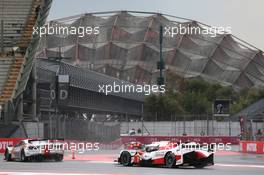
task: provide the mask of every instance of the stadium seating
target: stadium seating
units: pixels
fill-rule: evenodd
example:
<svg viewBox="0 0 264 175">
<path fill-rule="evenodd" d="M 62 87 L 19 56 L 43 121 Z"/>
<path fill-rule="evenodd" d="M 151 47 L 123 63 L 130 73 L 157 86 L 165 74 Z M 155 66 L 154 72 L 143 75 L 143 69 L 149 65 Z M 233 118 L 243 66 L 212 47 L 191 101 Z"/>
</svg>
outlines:
<svg viewBox="0 0 264 175">
<path fill-rule="evenodd" d="M 29 13 L 28 19 L 25 26 L 24 32 L 22 36 L 20 41 L 19 42 L 19 47 L 22 48 L 27 48 L 28 45 L 31 40 L 31 36 L 33 31 L 33 28 L 35 24 L 38 15 L 37 12 L 39 11 L 35 9 L 40 8 L 41 5 L 43 0 L 35 0 L 32 5 L 31 8 L 30 15 Z"/>
<path fill-rule="evenodd" d="M 7 61 L 9 64 L 8 66 L 7 64 L 9 70 L 3 70 L 5 71 L 3 80 L 5 81 L 4 86 L 3 86 L 0 98 L 0 103 L 3 103 L 7 101 L 12 97 L 13 91 L 15 87 L 18 75 L 19 75 L 21 67 L 23 63 L 23 58 L 22 56 L 18 56 L 18 57 L 12 60 L 11 59 L 7 59 Z M 3 66 L 2 64 L 0 67 Z"/>
<path fill-rule="evenodd" d="M 4 89 L 4 85 L 7 79 L 7 78 L 12 62 L 13 61 L 9 58 L 0 58 L 0 96 L 2 96 L 2 92 L 1 94 L 3 87 Z M 0 102 L 1 104 L 1 99 Z"/>
<path fill-rule="evenodd" d="M 15 56 L 5 56 L 7 57 L 0 56 L 0 105 L 6 102 L 11 99 L 14 91 L 16 87 L 18 81 L 20 77 L 21 69 L 25 61 L 25 54 L 29 44 L 31 42 L 32 36 L 33 28 L 36 22 L 38 16 L 39 10 L 44 0 L 22 0 L 24 1 L 16 0 L 3 0 L 2 5 L 9 10 L 4 10 L 3 21 L 4 19 L 4 48 L 7 53 L 12 52 L 17 46 L 20 53 L 16 53 Z"/>
<path fill-rule="evenodd" d="M 19 41 L 24 32 L 25 25 L 28 18 L 29 13 L 29 9 L 30 9 L 32 4 L 32 0 L 22 0 L 24 1 L 18 0 L 3 0 L 2 4 L 4 8 L 3 18 L 4 24 L 4 31 L 5 29 L 4 38 L 4 43 L 5 49 L 11 50 L 13 46 L 18 46 Z"/>
</svg>

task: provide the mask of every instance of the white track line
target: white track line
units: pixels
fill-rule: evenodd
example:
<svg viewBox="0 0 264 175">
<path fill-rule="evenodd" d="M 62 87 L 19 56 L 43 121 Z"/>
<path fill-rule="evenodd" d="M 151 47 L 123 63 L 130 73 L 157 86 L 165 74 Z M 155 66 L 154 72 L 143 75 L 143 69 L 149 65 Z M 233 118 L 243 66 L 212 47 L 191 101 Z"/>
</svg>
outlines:
<svg viewBox="0 0 264 175">
<path fill-rule="evenodd" d="M 117 162 L 111 161 L 86 161 L 86 163 L 96 163 L 109 164 L 119 164 Z"/>
<path fill-rule="evenodd" d="M 264 165 L 257 165 L 241 164 L 224 164 L 218 163 L 214 165 L 217 165 L 215 166 L 230 167 L 237 167 L 252 168 L 264 168 Z M 118 164 L 117 162 L 107 161 L 86 161 L 86 163 L 96 163 L 101 164 L 99 163 L 106 164 Z"/>
<path fill-rule="evenodd" d="M 252 168 L 264 168 L 264 165 L 255 165 L 241 164 L 215 164 L 216 166 L 229 167 L 237 167 Z"/>
<path fill-rule="evenodd" d="M 45 173 L 41 172 L 0 172 L 0 175 L 123 175 L 121 174 L 96 174 L 94 173 L 90 174 L 84 173 L 80 174 L 76 173 L 53 173 L 49 172 Z"/>
</svg>

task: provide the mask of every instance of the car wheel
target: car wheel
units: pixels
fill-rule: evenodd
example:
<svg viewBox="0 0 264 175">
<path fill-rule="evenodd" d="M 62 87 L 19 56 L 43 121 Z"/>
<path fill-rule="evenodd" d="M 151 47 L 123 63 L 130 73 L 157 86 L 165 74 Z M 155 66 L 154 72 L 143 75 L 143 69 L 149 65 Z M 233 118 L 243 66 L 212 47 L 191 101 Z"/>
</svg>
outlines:
<svg viewBox="0 0 264 175">
<path fill-rule="evenodd" d="M 131 156 L 129 152 L 128 151 L 124 151 L 124 153 L 123 151 L 120 157 L 120 161 L 122 165 L 123 164 L 125 166 L 131 166 L 132 165 L 131 162 Z"/>
<path fill-rule="evenodd" d="M 169 168 L 171 168 L 175 166 L 176 160 L 175 155 L 174 154 L 170 152 L 171 153 L 167 153 L 165 157 L 165 166 Z"/>
<path fill-rule="evenodd" d="M 58 153 L 55 157 L 55 161 L 59 162 L 63 160 L 63 155 L 59 154 Z"/>
<path fill-rule="evenodd" d="M 24 150 L 22 150 L 20 155 L 20 159 L 22 162 L 26 162 L 27 160 L 27 156 L 26 158 Z"/>
<path fill-rule="evenodd" d="M 11 155 L 8 150 L 9 149 L 6 149 L 5 154 L 5 160 L 7 161 L 11 161 Z"/>
<path fill-rule="evenodd" d="M 34 157 L 30 156 L 30 158 L 29 156 L 27 160 L 31 162 L 35 161 L 34 160 Z"/>
<path fill-rule="evenodd" d="M 44 156 L 43 155 L 39 155 L 35 158 L 37 162 L 41 162 L 44 161 Z"/>
</svg>

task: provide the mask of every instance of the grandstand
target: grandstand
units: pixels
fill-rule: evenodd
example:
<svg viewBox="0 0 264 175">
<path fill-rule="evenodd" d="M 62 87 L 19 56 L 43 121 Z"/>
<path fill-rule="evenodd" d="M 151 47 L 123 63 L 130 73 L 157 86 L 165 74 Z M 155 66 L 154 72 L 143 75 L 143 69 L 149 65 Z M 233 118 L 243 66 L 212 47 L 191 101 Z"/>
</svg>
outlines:
<svg viewBox="0 0 264 175">
<path fill-rule="evenodd" d="M 2 0 L 1 3 L 1 52 L 0 62 L 1 67 L 0 78 L 0 104 L 3 104 L 19 96 L 23 91 L 27 82 L 30 73 L 32 68 L 33 60 L 38 42 L 38 36 L 32 36 L 33 26 L 40 26 L 44 24 L 52 1 L 36 0 L 26 0 L 22 1 L 16 0 Z"/>
<path fill-rule="evenodd" d="M 42 26 L 45 24 L 48 13 L 51 6 L 52 0 L 0 0 L 0 12 L 1 16 L 0 21 L 0 33 L 1 37 L 0 44 L 0 93 L 1 119 L 0 121 L 1 137 L 9 137 L 16 131 L 19 126 L 23 128 L 23 123 L 20 123 L 25 116 L 36 116 L 36 94 L 32 93 L 26 94 L 31 101 L 25 101 L 23 98 L 26 87 L 27 86 L 35 87 L 33 75 L 33 67 L 36 50 L 39 43 L 39 35 L 32 35 L 34 26 L 37 27 Z M 23 110 L 24 106 L 26 106 L 27 110 Z M 16 123 L 11 121 L 18 121 Z"/>
<path fill-rule="evenodd" d="M 55 20 L 49 22 L 49 26 L 60 27 L 66 26 L 71 27 L 100 27 L 100 35 L 87 35 L 83 37 L 76 35 L 46 35 L 42 37 L 40 46 L 38 52 L 38 56 L 43 57 L 57 57 L 61 54 L 65 57 L 65 61 L 118 78 L 140 84 L 149 83 L 151 84 L 156 83 L 156 78 L 158 74 L 156 64 L 159 59 L 159 25 L 176 27 L 180 25 L 187 27 L 197 27 L 203 30 L 211 26 L 189 19 L 181 18 L 169 15 L 145 12 L 127 11 L 116 11 L 112 12 L 87 13 Z M 214 37 L 202 33 L 198 34 L 178 34 L 173 37 L 164 34 L 164 46 L 163 53 L 166 64 L 166 71 L 172 72 L 186 78 L 199 77 L 211 82 L 233 87 L 238 90 L 254 86 L 255 87 L 263 86 L 264 80 L 264 64 L 263 60 L 264 56 L 262 51 L 247 43 L 231 34 L 218 34 Z"/>
</svg>

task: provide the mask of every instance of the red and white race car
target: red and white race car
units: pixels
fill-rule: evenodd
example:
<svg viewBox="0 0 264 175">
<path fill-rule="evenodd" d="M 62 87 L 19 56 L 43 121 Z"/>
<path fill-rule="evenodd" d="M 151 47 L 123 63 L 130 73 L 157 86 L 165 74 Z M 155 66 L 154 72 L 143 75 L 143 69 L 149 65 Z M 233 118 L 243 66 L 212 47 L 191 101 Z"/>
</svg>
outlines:
<svg viewBox="0 0 264 175">
<path fill-rule="evenodd" d="M 26 139 L 19 142 L 19 143 L 14 146 L 8 146 L 5 151 L 5 158 L 3 158 L 7 161 L 15 161 L 13 160 L 20 161 L 29 161 L 36 160 L 40 161 L 48 159 L 53 159 L 56 161 L 62 161 L 63 159 L 64 153 L 63 146 L 63 142 L 58 140 L 54 140 L 36 139 Z"/>
<path fill-rule="evenodd" d="M 207 147 L 207 150 L 204 150 L 204 147 L 199 144 L 194 142 L 184 143 L 175 143 L 167 141 L 161 141 L 159 142 L 154 142 L 148 145 L 144 145 L 134 142 L 124 150 L 121 151 L 118 159 L 118 163 L 127 166 L 137 165 L 142 166 L 152 166 L 156 165 L 159 166 L 163 166 L 173 168 L 171 167 L 186 166 L 193 166 L 197 168 L 202 168 L 206 166 L 214 165 L 214 154 L 211 149 Z M 134 144 L 137 147 L 133 147 Z M 141 145 L 141 148 L 138 146 Z"/>
</svg>

